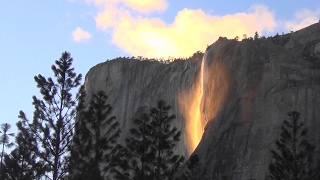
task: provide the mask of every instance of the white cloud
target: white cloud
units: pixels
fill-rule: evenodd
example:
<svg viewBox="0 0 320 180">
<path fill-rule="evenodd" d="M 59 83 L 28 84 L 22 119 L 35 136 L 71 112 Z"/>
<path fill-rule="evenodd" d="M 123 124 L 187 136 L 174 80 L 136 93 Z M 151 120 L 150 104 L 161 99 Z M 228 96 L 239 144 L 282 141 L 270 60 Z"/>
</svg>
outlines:
<svg viewBox="0 0 320 180">
<path fill-rule="evenodd" d="M 87 2 L 95 4 L 99 10 L 95 18 L 97 29 L 111 33 L 112 41 L 123 51 L 135 56 L 156 57 L 166 57 L 170 56 L 177 57 L 186 57 L 199 50 L 205 50 L 206 46 L 215 42 L 221 36 L 234 39 L 237 35 L 241 38 L 243 34 L 247 34 L 250 38 L 256 31 L 261 35 L 274 33 L 275 30 L 298 30 L 318 21 L 320 14 L 320 9 L 315 11 L 305 10 L 297 12 L 294 19 L 289 21 L 283 22 L 276 20 L 275 15 L 267 6 L 257 4 L 250 7 L 247 12 L 242 12 L 234 14 L 229 14 L 221 16 L 209 14 L 200 9 L 190 9 L 186 8 L 177 12 L 173 22 L 169 24 L 160 18 L 150 18 L 145 14 L 155 11 L 162 12 L 167 9 L 168 5 L 167 0 L 142 0 L 138 2 L 135 0 L 87 0 Z"/>
<path fill-rule="evenodd" d="M 92 38 L 91 37 L 90 33 L 81 29 L 82 28 L 78 27 L 72 32 L 73 40 L 77 42 L 78 42 L 88 39 Z"/>
<path fill-rule="evenodd" d="M 296 13 L 294 19 L 289 21 L 285 22 L 285 26 L 286 30 L 291 31 L 289 30 L 295 31 L 303 28 L 319 21 L 320 17 L 320 9 L 313 11 L 306 9 L 302 10 L 301 10 Z"/>
<path fill-rule="evenodd" d="M 200 9 L 184 9 L 178 12 L 173 23 L 169 24 L 159 18 L 147 18 L 140 16 L 133 16 L 130 11 L 117 6 L 104 6 L 103 10 L 95 17 L 96 23 L 98 29 L 105 30 L 112 29 L 112 41 L 124 51 L 136 56 L 157 57 L 166 57 L 170 56 L 179 57 L 186 57 L 199 50 L 204 50 L 207 45 L 211 44 L 219 38 L 219 36 L 224 36 L 229 38 L 242 37 L 243 34 L 253 35 L 256 30 L 259 34 L 263 31 L 272 31 L 276 25 L 274 14 L 266 6 L 260 5 L 254 5 L 245 13 L 230 14 L 223 16 L 215 16 L 207 14 Z"/>
</svg>

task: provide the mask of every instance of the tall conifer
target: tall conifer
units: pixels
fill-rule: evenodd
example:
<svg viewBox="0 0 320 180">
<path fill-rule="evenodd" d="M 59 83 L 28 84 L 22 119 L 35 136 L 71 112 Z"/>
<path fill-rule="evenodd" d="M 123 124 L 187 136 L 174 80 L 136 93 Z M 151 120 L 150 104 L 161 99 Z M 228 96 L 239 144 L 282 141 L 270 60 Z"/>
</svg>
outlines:
<svg viewBox="0 0 320 180">
<path fill-rule="evenodd" d="M 319 173 L 315 170 L 315 166 L 313 164 L 313 154 L 315 147 L 308 142 L 306 138 L 307 130 L 302 122 L 299 122 L 300 117 L 300 113 L 296 111 L 292 111 L 288 113 L 288 115 L 290 120 L 284 120 L 280 137 L 280 139 L 276 141 L 277 150 L 271 150 L 273 160 L 269 167 L 269 175 L 271 179 L 282 180 L 282 179 L 299 180 L 305 179 L 312 180 L 318 179 L 317 174 Z"/>
<path fill-rule="evenodd" d="M 166 104 L 164 101 L 160 100 L 157 105 L 157 107 L 152 108 L 150 113 L 153 132 L 151 149 L 155 153 L 151 163 L 153 167 L 153 175 L 155 180 L 169 179 L 173 179 L 174 176 L 181 164 L 184 160 L 184 157 L 179 155 L 174 154 L 174 150 L 177 144 L 180 140 L 181 132 L 175 127 L 171 129 L 171 122 L 175 119 L 175 115 L 169 115 L 168 111 L 172 108 Z"/>
<path fill-rule="evenodd" d="M 85 180 L 90 179 L 101 180 L 105 179 L 105 175 L 110 173 L 110 171 L 113 165 L 111 160 L 114 154 L 117 140 L 120 134 L 119 124 L 116 120 L 115 116 L 107 117 L 111 115 L 112 108 L 111 104 L 107 104 L 107 97 L 102 90 L 97 93 L 95 95 L 94 93 L 91 101 L 88 106 L 87 111 L 84 105 L 84 96 L 82 96 L 80 105 L 78 109 L 78 117 L 76 124 L 74 141 L 71 150 L 70 177 L 69 179 L 81 180 L 81 179 Z"/>
<path fill-rule="evenodd" d="M 18 128 L 18 133 L 15 139 L 16 147 L 9 155 L 5 156 L 4 163 L 6 170 L 6 179 L 23 180 L 29 180 L 40 179 L 44 176 L 47 166 L 42 161 L 37 158 L 37 154 L 39 151 L 37 145 L 36 138 L 29 128 L 28 123 L 24 121 L 25 117 L 19 117 L 23 119 L 16 124 Z M 20 114 L 23 115 L 25 114 Z"/>
<path fill-rule="evenodd" d="M 148 180 L 152 178 L 151 174 L 152 170 L 150 166 L 150 161 L 153 157 L 153 153 L 151 151 L 151 140 L 150 138 L 152 134 L 150 121 L 150 117 L 146 114 L 142 114 L 141 117 L 134 120 L 134 126 L 136 127 L 130 129 L 130 137 L 126 138 L 125 143 L 125 147 L 120 147 L 120 151 L 117 157 L 118 166 L 120 166 L 122 170 L 119 171 L 115 170 L 116 175 L 116 179 L 121 179 L 144 180 Z"/>
<path fill-rule="evenodd" d="M 14 144 L 14 143 L 9 141 L 10 136 L 13 137 L 14 137 L 14 133 L 8 133 L 8 132 L 11 127 L 11 125 L 7 123 L 3 123 L 5 124 L 1 124 L 1 129 L 0 134 L 3 134 L 0 137 L 0 145 L 2 145 L 1 159 L 0 166 L 1 168 L 3 161 L 4 153 L 4 149 L 5 147 L 9 148 L 13 146 Z"/>
<path fill-rule="evenodd" d="M 171 124 L 175 117 L 174 115 L 169 116 L 168 111 L 171 107 L 166 105 L 164 101 L 158 101 L 157 107 L 152 108 L 149 115 L 144 114 L 140 119 L 134 120 L 135 127 L 130 130 L 130 135 L 127 139 L 124 147 L 119 151 L 121 154 L 117 156 L 119 164 L 116 174 L 116 179 L 153 180 L 168 180 L 172 179 L 183 161 L 184 161 L 184 157 L 174 154 L 177 143 L 180 139 L 181 132 L 176 128 L 171 128 Z"/>
<path fill-rule="evenodd" d="M 42 99 L 39 99 L 35 96 L 33 96 L 33 104 L 35 109 L 32 123 L 29 124 L 30 131 L 35 135 L 38 145 L 40 146 L 36 156 L 48 166 L 46 176 L 50 179 L 54 180 L 63 179 L 67 174 L 67 164 L 66 157 L 69 155 L 68 150 L 68 146 L 70 145 L 73 135 L 74 120 L 76 112 L 75 107 L 77 102 L 78 96 L 72 96 L 73 91 L 80 85 L 81 78 L 81 74 L 77 75 L 72 67 L 73 60 L 69 52 L 63 52 L 59 60 L 56 60 L 54 65 L 51 68 L 54 74 L 55 80 L 51 78 L 46 78 L 39 74 L 40 75 L 34 77 L 35 80 L 42 96 Z M 28 121 L 21 110 L 20 115 L 24 121 L 28 122 Z"/>
</svg>

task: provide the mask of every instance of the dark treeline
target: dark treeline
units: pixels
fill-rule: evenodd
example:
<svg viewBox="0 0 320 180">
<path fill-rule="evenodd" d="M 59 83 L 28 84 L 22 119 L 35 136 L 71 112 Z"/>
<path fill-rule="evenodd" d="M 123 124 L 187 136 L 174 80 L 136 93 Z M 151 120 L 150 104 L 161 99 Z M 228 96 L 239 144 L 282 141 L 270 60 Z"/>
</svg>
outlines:
<svg viewBox="0 0 320 180">
<path fill-rule="evenodd" d="M 33 97 L 34 115 L 30 121 L 22 110 L 19 114 L 19 120 L 16 125 L 19 130 L 13 143 L 9 138 L 15 136 L 10 131 L 10 124 L 6 123 L 1 125 L 1 131 L 0 144 L 2 145 L 0 171 L 0 180 L 36 180 L 40 179 L 59 180 L 106 180 L 110 179 L 123 180 L 209 180 L 213 178 L 209 175 L 210 169 L 203 164 L 197 154 L 192 154 L 186 163 L 184 157 L 175 153 L 176 145 L 180 141 L 181 131 L 175 127 L 170 126 L 176 115 L 170 114 L 171 106 L 166 104 L 166 102 L 159 100 L 156 107 L 151 107 L 149 112 L 141 114 L 139 118 L 133 120 L 134 125 L 127 134 L 124 144 L 119 144 L 119 138 L 121 134 L 120 125 L 116 117 L 112 115 L 112 105 L 108 103 L 108 96 L 102 91 L 89 95 L 91 100 L 86 103 L 86 92 L 80 84 L 82 76 L 75 73 L 72 64 L 73 60 L 68 52 L 64 52 L 51 68 L 54 74 L 54 78 L 46 78 L 40 75 L 34 77 L 41 94 L 42 98 Z M 300 115 L 297 111 L 288 112 L 289 120 L 284 120 L 281 130 L 280 139 L 276 141 L 277 150 L 270 150 L 273 158 L 269 166 L 268 175 L 271 179 L 290 179 L 294 180 L 303 179 L 313 180 L 320 179 L 320 170 L 318 162 L 314 162 L 314 152 L 317 147 L 309 143 L 306 137 L 307 131 L 303 123 L 299 121 Z M 8 155 L 4 151 L 5 147 L 15 147 Z M 79 89 L 75 96 L 71 95 L 75 89 Z"/>
</svg>

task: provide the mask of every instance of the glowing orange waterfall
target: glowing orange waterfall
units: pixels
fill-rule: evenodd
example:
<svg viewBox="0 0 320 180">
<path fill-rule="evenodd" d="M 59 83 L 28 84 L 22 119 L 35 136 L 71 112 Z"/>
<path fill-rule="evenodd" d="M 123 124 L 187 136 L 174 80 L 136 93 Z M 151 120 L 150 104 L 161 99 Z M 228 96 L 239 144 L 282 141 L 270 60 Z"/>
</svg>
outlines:
<svg viewBox="0 0 320 180">
<path fill-rule="evenodd" d="M 231 79 L 231 75 L 229 69 L 222 60 L 215 59 L 209 67 L 205 62 L 207 61 L 206 53 L 202 60 L 200 72 L 197 79 L 195 83 L 189 91 L 179 93 L 178 99 L 180 110 L 185 120 L 186 126 L 186 141 L 189 155 L 193 152 L 198 145 L 202 137 L 207 120 L 208 121 L 215 118 L 226 101 L 229 93 L 229 86 Z"/>
<path fill-rule="evenodd" d="M 203 90 L 204 60 L 206 58 L 203 58 L 202 62 L 199 76 L 198 80 L 192 89 L 187 92 L 180 93 L 178 98 L 179 102 L 179 106 L 182 113 L 186 121 L 187 146 L 189 154 L 191 154 L 195 149 L 199 143 L 201 139 L 204 130 L 204 126 L 201 107 L 203 94 Z"/>
</svg>

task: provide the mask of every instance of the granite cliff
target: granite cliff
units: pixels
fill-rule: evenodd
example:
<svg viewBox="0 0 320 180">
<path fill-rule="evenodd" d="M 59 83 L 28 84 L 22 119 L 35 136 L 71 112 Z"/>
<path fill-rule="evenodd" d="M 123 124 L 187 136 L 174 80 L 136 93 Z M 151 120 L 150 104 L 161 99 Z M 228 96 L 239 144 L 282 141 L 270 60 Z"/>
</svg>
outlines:
<svg viewBox="0 0 320 180">
<path fill-rule="evenodd" d="M 172 126 L 179 127 L 183 133 L 182 138 L 176 150 L 177 153 L 188 156 L 192 153 L 198 154 L 202 165 L 212 179 L 268 179 L 267 168 L 271 160 L 270 148 L 275 148 L 274 142 L 279 136 L 281 123 L 286 117 L 287 111 L 298 110 L 309 131 L 309 140 L 320 148 L 319 140 L 320 136 L 320 110 L 318 106 L 320 102 L 320 22 L 306 28 L 288 34 L 254 40 L 247 40 L 239 41 L 220 38 L 206 49 L 205 53 L 196 53 L 189 59 L 170 62 L 121 58 L 101 63 L 90 69 L 86 76 L 85 88 L 89 95 L 100 90 L 105 91 L 109 98 L 109 102 L 114 108 L 113 113 L 120 123 L 123 133 L 120 140 L 123 141 L 128 131 L 132 126 L 132 119 L 137 117 L 141 112 L 147 112 L 149 107 L 155 106 L 157 101 L 162 99 L 172 106 L 171 113 L 177 116 Z"/>
</svg>

